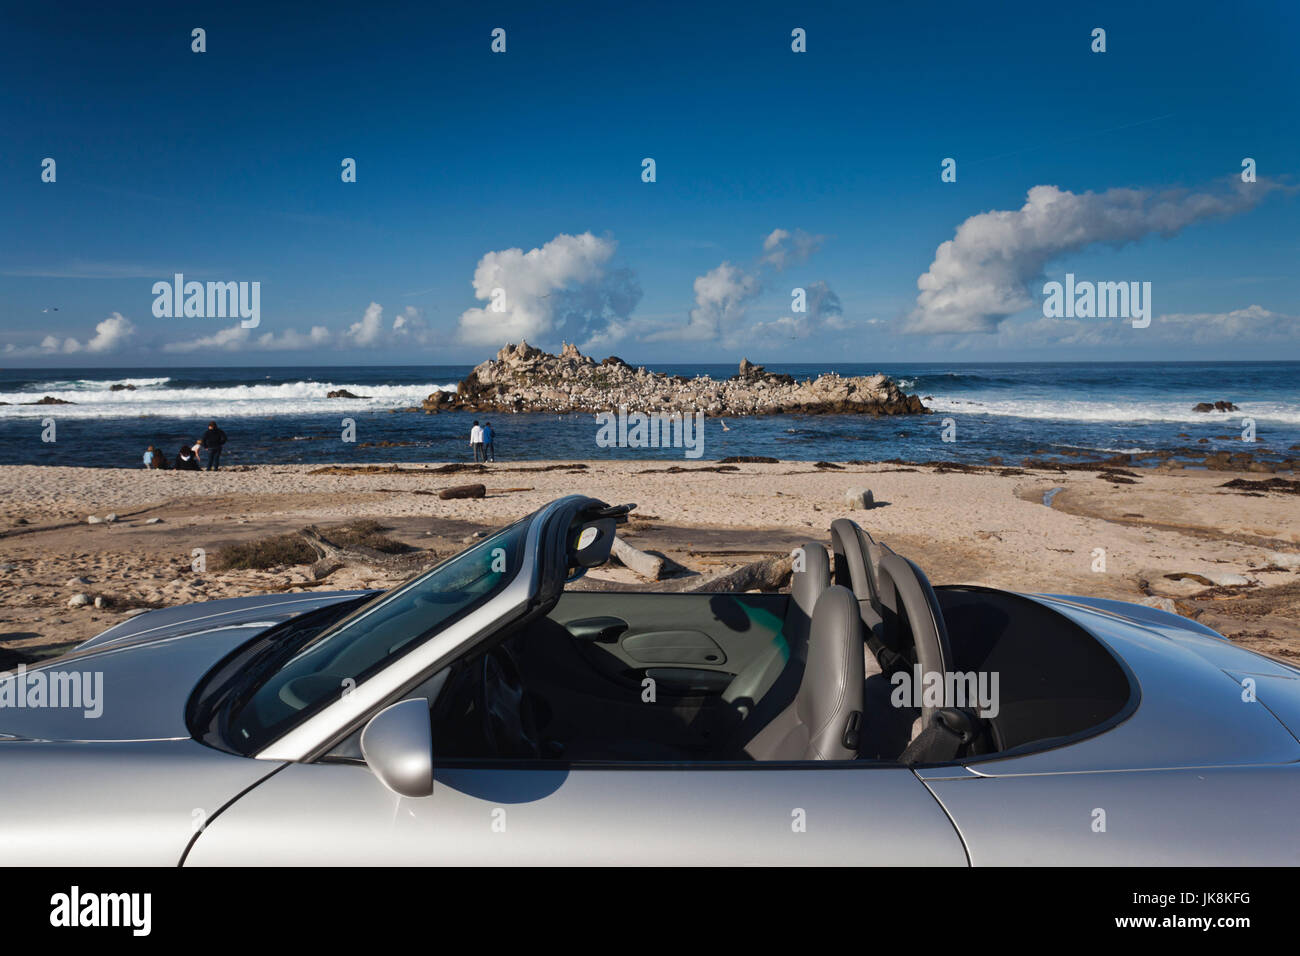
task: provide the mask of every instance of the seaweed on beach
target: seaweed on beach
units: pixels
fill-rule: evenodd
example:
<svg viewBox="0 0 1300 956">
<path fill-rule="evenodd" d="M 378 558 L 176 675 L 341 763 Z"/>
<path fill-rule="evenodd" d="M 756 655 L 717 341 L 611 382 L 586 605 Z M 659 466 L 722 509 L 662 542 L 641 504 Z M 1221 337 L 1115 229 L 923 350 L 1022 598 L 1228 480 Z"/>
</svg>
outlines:
<svg viewBox="0 0 1300 956">
<path fill-rule="evenodd" d="M 1286 494 L 1300 494 L 1300 480 L 1292 480 L 1274 477 L 1266 480 L 1232 479 L 1218 487 L 1236 490 L 1244 493 L 1255 492 L 1276 492 Z"/>
<path fill-rule="evenodd" d="M 720 464 L 741 464 L 756 463 L 771 464 L 780 463 L 780 459 L 767 456 L 729 456 L 720 460 Z"/>
</svg>

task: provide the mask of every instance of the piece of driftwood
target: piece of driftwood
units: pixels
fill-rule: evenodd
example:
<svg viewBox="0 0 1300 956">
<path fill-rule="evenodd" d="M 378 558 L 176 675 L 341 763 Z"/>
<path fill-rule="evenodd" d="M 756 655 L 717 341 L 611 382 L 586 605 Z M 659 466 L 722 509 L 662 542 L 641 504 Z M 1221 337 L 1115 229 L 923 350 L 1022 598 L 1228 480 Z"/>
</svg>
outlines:
<svg viewBox="0 0 1300 956">
<path fill-rule="evenodd" d="M 732 572 L 689 589 L 689 591 L 702 593 L 759 591 L 778 591 L 789 582 L 792 572 L 792 557 L 788 555 L 779 557 L 771 557 L 745 565 Z"/>
<path fill-rule="evenodd" d="M 664 559 L 639 550 L 626 543 L 621 537 L 615 536 L 613 544 L 612 553 L 620 562 L 640 576 L 652 581 L 660 580 L 664 572 Z"/>
<path fill-rule="evenodd" d="M 449 487 L 438 491 L 439 498 L 443 500 L 454 499 L 478 499 L 486 496 L 486 486 L 480 483 Z"/>
<path fill-rule="evenodd" d="M 318 558 L 310 567 L 309 571 L 314 581 L 320 581 L 346 565 L 370 566 L 394 573 L 402 573 L 428 560 L 427 555 L 417 552 L 405 554 L 388 554 L 363 545 L 343 546 L 330 541 L 322 535 L 316 526 L 309 526 L 299 530 L 299 534 L 317 554 Z"/>
</svg>

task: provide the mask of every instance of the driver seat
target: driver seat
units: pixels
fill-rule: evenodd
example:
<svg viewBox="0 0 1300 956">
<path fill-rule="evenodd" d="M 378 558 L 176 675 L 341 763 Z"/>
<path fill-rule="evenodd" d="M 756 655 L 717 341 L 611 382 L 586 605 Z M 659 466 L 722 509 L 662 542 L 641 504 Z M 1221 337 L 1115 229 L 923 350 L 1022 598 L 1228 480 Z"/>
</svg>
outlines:
<svg viewBox="0 0 1300 956">
<path fill-rule="evenodd" d="M 858 602 L 851 591 L 841 586 L 831 586 L 819 597 L 813 612 L 807 648 L 807 658 L 798 690 L 794 700 L 741 748 L 751 759 L 769 761 L 848 760 L 857 758 L 861 728 L 864 688 L 864 646 Z"/>
</svg>

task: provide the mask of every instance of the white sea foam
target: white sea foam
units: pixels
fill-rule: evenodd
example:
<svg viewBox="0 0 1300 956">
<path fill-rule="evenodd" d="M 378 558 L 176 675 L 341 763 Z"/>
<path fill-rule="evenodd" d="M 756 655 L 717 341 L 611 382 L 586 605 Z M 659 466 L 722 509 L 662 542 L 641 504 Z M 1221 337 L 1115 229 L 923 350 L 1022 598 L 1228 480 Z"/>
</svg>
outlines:
<svg viewBox="0 0 1300 956">
<path fill-rule="evenodd" d="M 25 391 L 1 393 L 0 418 L 46 417 L 53 414 L 62 419 L 145 417 L 218 418 L 312 414 L 326 412 L 408 407 L 419 404 L 433 391 L 455 392 L 456 384 L 378 385 L 301 381 L 275 385 L 216 387 L 166 388 L 165 379 L 150 379 L 44 383 Z M 48 406 L 18 404 L 36 401 L 46 395 L 76 404 Z M 364 399 L 326 398 L 328 392 L 342 388 Z M 110 390 L 115 381 L 136 385 L 135 389 Z"/>
<path fill-rule="evenodd" d="M 925 403 L 937 412 L 948 412 L 1028 419 L 1108 423 L 1221 423 L 1226 427 L 1240 423 L 1242 418 L 1251 417 L 1258 423 L 1300 425 L 1300 404 L 1279 402 L 1239 402 L 1239 412 L 1192 412 L 1192 403 L 1187 401 L 1156 402 L 1143 404 L 1116 401 L 994 400 L 978 398 L 951 398 L 935 396 Z"/>
</svg>

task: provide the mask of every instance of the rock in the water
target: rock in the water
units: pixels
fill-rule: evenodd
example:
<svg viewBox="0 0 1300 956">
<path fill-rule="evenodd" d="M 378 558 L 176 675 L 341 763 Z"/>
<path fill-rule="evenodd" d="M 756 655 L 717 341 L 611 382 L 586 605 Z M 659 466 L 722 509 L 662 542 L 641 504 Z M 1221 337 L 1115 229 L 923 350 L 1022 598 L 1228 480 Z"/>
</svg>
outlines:
<svg viewBox="0 0 1300 956">
<path fill-rule="evenodd" d="M 798 382 L 790 376 L 771 372 L 744 359 L 736 376 L 721 381 L 705 376 L 689 379 L 632 367 L 613 355 L 599 364 L 569 343 L 555 356 L 523 342 L 503 347 L 495 358 L 480 364 L 457 386 L 455 394 L 440 392 L 431 393 L 421 407 L 428 413 L 450 410 L 559 413 L 603 413 L 626 405 L 631 412 L 700 412 L 712 416 L 740 416 L 791 413 L 814 414 L 923 414 L 929 412 L 918 395 L 905 395 L 897 384 L 883 375 L 844 377 L 833 373 Z"/>
<path fill-rule="evenodd" d="M 73 402 L 46 395 L 39 400 L 31 402 L 19 403 L 25 405 L 67 405 L 74 404 Z"/>
<path fill-rule="evenodd" d="M 851 510 L 868 510 L 874 507 L 874 498 L 871 490 L 864 487 L 854 487 L 845 492 L 844 499 L 846 506 Z"/>
<path fill-rule="evenodd" d="M 1228 401 L 1219 400 L 1213 403 L 1204 402 L 1198 403 L 1191 409 L 1195 412 L 1207 413 L 1215 411 L 1227 412 L 1228 411 L 1238 411 L 1239 407 Z"/>
<path fill-rule="evenodd" d="M 367 396 L 360 396 L 352 393 L 346 389 L 338 389 L 327 392 L 327 398 L 362 399 L 370 398 Z"/>
<path fill-rule="evenodd" d="M 73 595 L 68 599 L 67 606 L 70 608 L 76 608 L 88 606 L 92 603 L 89 595 L 84 593 L 78 593 Z"/>
<path fill-rule="evenodd" d="M 109 387 L 111 392 L 124 391 L 132 391 L 136 390 L 136 386 L 128 383 L 115 383 Z"/>
</svg>

